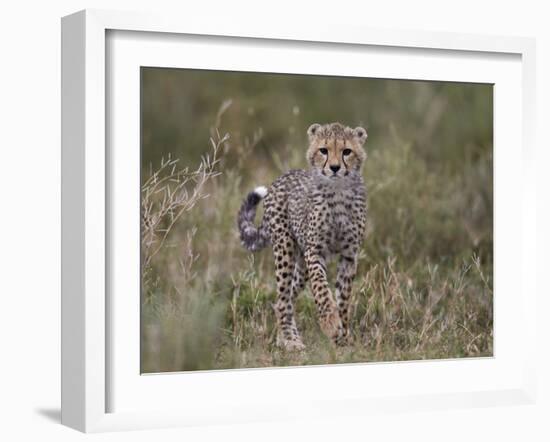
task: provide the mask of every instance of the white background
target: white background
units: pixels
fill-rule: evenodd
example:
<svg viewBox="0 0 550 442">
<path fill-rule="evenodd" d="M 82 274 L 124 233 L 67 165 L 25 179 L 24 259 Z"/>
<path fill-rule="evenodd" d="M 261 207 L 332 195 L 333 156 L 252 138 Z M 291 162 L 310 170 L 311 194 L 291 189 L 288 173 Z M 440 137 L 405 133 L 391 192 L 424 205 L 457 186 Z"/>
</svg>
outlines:
<svg viewBox="0 0 550 442">
<path fill-rule="evenodd" d="M 0 315 L 0 440 L 81 440 L 88 436 L 98 440 L 282 440 L 308 439 L 327 440 L 362 439 L 431 440 L 549 440 L 548 419 L 550 412 L 550 384 L 544 376 L 550 374 L 550 328 L 545 313 L 550 314 L 550 302 L 539 278 L 539 373 L 540 397 L 536 406 L 374 415 L 364 418 L 261 424 L 179 430 L 164 430 L 85 436 L 59 425 L 60 287 L 60 16 L 86 7 L 161 11 L 165 8 L 187 21 L 197 13 L 228 20 L 280 20 L 283 27 L 291 16 L 295 21 L 314 20 L 321 26 L 354 21 L 373 27 L 433 30 L 533 36 L 537 37 L 539 149 L 537 161 L 541 192 L 539 212 L 539 275 L 545 274 L 549 235 L 543 229 L 549 225 L 548 170 L 550 155 L 544 130 L 550 118 L 549 85 L 542 80 L 550 78 L 550 14 L 543 9 L 544 2 L 528 1 L 517 2 L 469 1 L 360 1 L 304 2 L 280 0 L 273 2 L 218 1 L 206 0 L 196 5 L 188 1 L 97 0 L 44 2 L 22 1 L 2 6 L 0 13 L 0 42 L 2 66 L 0 70 L 0 193 L 1 256 Z"/>
</svg>

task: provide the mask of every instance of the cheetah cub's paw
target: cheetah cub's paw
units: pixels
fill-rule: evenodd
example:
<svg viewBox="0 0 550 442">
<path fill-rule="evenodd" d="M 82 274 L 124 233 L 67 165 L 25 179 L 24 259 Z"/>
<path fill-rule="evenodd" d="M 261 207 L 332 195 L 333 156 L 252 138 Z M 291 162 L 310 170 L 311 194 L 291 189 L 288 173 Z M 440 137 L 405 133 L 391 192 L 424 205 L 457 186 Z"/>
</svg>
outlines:
<svg viewBox="0 0 550 442">
<path fill-rule="evenodd" d="M 300 339 L 285 339 L 277 338 L 277 346 L 283 350 L 290 352 L 299 352 L 305 350 L 305 346 Z"/>
<path fill-rule="evenodd" d="M 335 339 L 335 343 L 336 345 L 341 347 L 348 346 L 352 346 L 354 343 L 354 339 L 350 331 L 351 330 L 343 330 L 343 332 Z"/>
<path fill-rule="evenodd" d="M 343 332 L 343 328 L 341 320 L 337 310 L 333 309 L 326 314 L 321 317 L 320 321 L 320 325 L 323 332 L 326 336 L 335 342 L 342 336 Z"/>
</svg>

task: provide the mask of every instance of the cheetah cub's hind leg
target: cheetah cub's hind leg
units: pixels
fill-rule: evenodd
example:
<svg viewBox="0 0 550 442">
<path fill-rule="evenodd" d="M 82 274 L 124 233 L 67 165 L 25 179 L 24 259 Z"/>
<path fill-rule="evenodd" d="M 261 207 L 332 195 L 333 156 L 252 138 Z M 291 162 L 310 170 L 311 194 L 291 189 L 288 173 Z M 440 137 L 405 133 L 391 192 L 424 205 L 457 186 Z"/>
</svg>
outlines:
<svg viewBox="0 0 550 442">
<path fill-rule="evenodd" d="M 305 289 L 305 283 L 307 279 L 307 275 L 304 257 L 299 250 L 297 250 L 294 269 L 292 281 L 291 286 L 291 297 L 294 304 L 298 295 Z"/>
<path fill-rule="evenodd" d="M 276 270 L 277 290 L 277 300 L 274 306 L 275 313 L 278 325 L 277 346 L 290 351 L 299 351 L 305 348 L 296 325 L 294 311 L 294 300 L 297 294 L 296 291 L 298 288 L 295 281 L 296 275 L 296 258 L 295 245 L 290 235 L 278 235 L 273 246 Z"/>
</svg>

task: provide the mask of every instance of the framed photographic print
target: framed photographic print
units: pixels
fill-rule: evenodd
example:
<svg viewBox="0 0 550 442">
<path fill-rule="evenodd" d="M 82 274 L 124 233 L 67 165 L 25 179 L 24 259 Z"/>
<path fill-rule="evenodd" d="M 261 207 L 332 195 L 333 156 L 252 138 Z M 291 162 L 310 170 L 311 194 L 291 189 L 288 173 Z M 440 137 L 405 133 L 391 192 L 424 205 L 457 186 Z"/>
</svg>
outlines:
<svg viewBox="0 0 550 442">
<path fill-rule="evenodd" d="M 534 394 L 533 346 L 535 293 L 531 250 L 535 248 L 531 125 L 534 91 L 534 43 L 529 39 L 347 28 L 331 33 L 311 27 L 283 30 L 268 26 L 214 25 L 205 20 L 182 25 L 170 18 L 101 11 L 85 11 L 63 18 L 63 131 L 62 422 L 85 432 L 323 416 L 367 414 L 373 410 L 389 411 L 531 402 Z"/>
</svg>

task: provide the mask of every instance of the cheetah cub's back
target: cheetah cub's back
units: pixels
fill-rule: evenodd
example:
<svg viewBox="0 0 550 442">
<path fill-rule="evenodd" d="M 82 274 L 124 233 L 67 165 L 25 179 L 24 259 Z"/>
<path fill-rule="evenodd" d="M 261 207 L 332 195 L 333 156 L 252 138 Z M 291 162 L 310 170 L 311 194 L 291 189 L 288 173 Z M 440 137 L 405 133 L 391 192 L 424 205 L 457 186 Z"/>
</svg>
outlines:
<svg viewBox="0 0 550 442">
<path fill-rule="evenodd" d="M 277 300 L 274 307 L 278 325 L 278 345 L 289 350 L 299 350 L 304 348 L 294 317 L 294 302 L 308 280 L 316 304 L 321 328 L 326 335 L 338 345 L 345 345 L 352 341 L 350 322 L 350 307 L 351 289 L 357 266 L 357 256 L 363 240 L 366 220 L 366 191 L 361 172 L 366 156 L 363 146 L 367 138 L 367 132 L 362 127 L 352 128 L 336 123 L 322 125 L 314 124 L 308 128 L 309 145 L 306 155 L 309 166 L 308 170 L 291 170 L 274 181 L 269 188 L 259 187 L 248 194 L 239 211 L 238 224 L 242 244 L 250 251 L 257 251 L 271 243 L 275 260 L 275 275 L 277 283 Z M 327 262 L 334 257 L 338 258 L 337 274 L 334 293 L 329 286 L 327 275 Z M 264 213 L 259 228 L 254 223 L 256 209 L 262 198 L 264 202 Z"/>
</svg>

